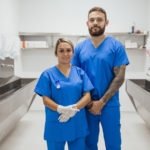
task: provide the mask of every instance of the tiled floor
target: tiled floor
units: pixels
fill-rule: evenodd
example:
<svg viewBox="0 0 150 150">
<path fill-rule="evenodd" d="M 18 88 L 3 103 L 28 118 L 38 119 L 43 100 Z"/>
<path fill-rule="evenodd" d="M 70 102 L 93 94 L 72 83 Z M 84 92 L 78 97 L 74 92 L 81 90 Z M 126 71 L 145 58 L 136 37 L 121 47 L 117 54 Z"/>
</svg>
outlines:
<svg viewBox="0 0 150 150">
<path fill-rule="evenodd" d="M 29 111 L 20 121 L 16 126 L 16 127 L 0 144 L 0 150 L 46 150 L 46 145 L 43 139 L 42 140 L 43 136 L 44 116 L 44 112 L 42 111 Z M 150 131 L 145 125 L 145 124 L 141 118 L 134 112 L 122 112 L 121 123 L 122 121 L 122 150 L 150 150 Z M 105 148 L 103 138 L 101 134 L 100 138 L 99 147 L 100 145 L 99 150 L 105 150 Z"/>
</svg>

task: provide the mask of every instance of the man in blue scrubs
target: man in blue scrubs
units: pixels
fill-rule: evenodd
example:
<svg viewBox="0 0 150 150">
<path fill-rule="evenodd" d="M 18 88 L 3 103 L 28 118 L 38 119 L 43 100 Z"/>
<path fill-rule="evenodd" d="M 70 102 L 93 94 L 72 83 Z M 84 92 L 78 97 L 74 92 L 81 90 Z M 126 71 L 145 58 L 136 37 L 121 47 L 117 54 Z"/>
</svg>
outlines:
<svg viewBox="0 0 150 150">
<path fill-rule="evenodd" d="M 87 74 L 91 81 L 94 86 L 94 90 L 91 91 L 91 95 L 92 101 L 87 107 L 88 108 L 87 115 L 90 133 L 87 138 L 86 143 L 87 141 L 88 150 L 98 150 L 98 146 L 97 146 L 99 134 L 99 123 L 101 123 L 103 131 L 106 149 L 107 150 L 121 150 L 121 144 L 120 121 L 120 115 L 119 90 L 120 86 L 124 83 L 126 65 L 130 64 L 129 63 L 125 50 L 122 44 L 117 40 L 104 34 L 105 28 L 108 24 L 107 16 L 105 10 L 98 7 L 94 7 L 89 11 L 87 25 L 89 30 L 90 36 L 89 38 L 83 41 L 76 46 L 74 55 L 72 60 L 72 64 L 76 65 L 82 68 Z"/>
</svg>

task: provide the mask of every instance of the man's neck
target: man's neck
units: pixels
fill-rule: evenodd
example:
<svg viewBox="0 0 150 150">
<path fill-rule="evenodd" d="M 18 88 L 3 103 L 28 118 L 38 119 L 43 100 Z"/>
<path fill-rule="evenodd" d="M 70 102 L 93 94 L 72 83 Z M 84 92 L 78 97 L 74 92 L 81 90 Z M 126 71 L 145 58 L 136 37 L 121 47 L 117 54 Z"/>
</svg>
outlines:
<svg viewBox="0 0 150 150">
<path fill-rule="evenodd" d="M 100 36 L 90 36 L 92 42 L 95 48 L 99 47 L 99 45 L 103 42 L 106 37 L 104 34 Z"/>
</svg>

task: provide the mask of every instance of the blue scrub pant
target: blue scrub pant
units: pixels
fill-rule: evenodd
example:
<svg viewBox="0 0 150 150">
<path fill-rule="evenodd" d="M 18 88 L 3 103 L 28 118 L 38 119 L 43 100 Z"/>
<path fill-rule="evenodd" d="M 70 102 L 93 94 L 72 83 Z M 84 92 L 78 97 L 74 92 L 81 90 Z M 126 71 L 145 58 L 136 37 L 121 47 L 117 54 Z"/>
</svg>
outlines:
<svg viewBox="0 0 150 150">
<path fill-rule="evenodd" d="M 98 139 L 100 130 L 99 129 L 99 124 L 100 122 L 103 130 L 103 133 L 105 142 L 106 150 L 121 150 L 121 139 L 120 126 L 121 128 L 120 121 L 120 108 L 119 106 L 117 107 L 104 107 L 101 115 L 94 115 L 87 111 L 87 115 L 89 128 L 90 133 L 87 137 L 86 142 L 87 146 L 87 150 L 98 150 Z"/>
<path fill-rule="evenodd" d="M 83 138 L 79 138 L 73 141 L 69 141 L 67 142 L 68 144 L 68 149 L 71 150 L 86 150 L 85 145 L 86 147 L 85 140 L 87 139 Z M 61 142 L 57 142 L 47 141 L 47 146 L 48 150 L 64 150 L 64 148 L 66 141 Z"/>
</svg>

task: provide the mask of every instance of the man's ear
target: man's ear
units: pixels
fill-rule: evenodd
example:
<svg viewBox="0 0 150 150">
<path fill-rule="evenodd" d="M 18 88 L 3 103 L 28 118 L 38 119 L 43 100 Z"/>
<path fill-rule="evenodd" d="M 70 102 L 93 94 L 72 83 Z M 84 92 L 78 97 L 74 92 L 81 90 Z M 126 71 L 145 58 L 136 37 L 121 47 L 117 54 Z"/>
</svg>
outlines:
<svg viewBox="0 0 150 150">
<path fill-rule="evenodd" d="M 88 21 L 86 21 L 86 25 L 88 26 Z"/>
<path fill-rule="evenodd" d="M 107 26 L 109 24 L 109 20 L 106 20 L 105 25 Z"/>
</svg>

